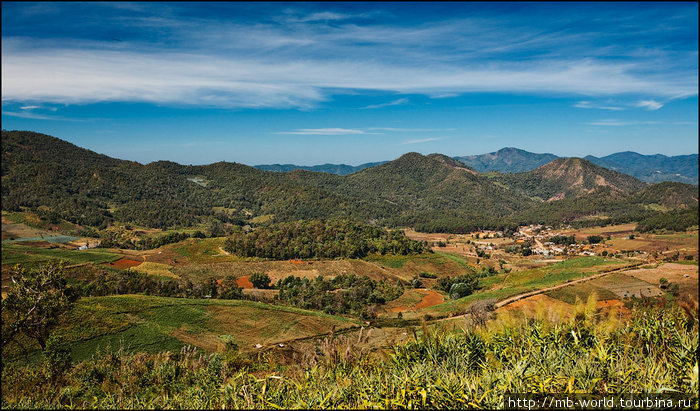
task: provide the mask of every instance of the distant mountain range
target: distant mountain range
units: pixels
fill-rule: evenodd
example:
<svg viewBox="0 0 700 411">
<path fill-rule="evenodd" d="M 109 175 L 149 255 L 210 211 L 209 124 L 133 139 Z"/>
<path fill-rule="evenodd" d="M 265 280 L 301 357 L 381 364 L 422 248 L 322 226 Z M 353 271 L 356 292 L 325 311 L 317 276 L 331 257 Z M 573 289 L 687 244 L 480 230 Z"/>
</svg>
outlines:
<svg viewBox="0 0 700 411">
<path fill-rule="evenodd" d="M 698 184 L 699 159 L 698 154 L 667 156 L 659 154 L 653 155 L 644 155 L 628 151 L 612 154 L 604 157 L 586 156 L 585 159 L 597 165 L 632 176 L 642 181 L 654 183 L 665 181 L 673 181 L 691 184 Z M 561 157 L 548 153 L 537 154 L 511 147 L 507 147 L 494 152 L 480 155 L 458 156 L 452 157 L 481 173 L 491 172 L 510 173 L 518 173 L 530 171 Z M 289 164 L 258 165 L 254 167 L 267 171 L 286 172 L 298 169 L 344 175 L 354 173 L 366 168 L 387 163 L 385 162 L 366 163 L 358 166 L 328 164 L 312 166 L 298 166 Z"/>
<path fill-rule="evenodd" d="M 256 224 L 266 221 L 340 218 L 391 226 L 410 226 L 420 231 L 466 232 L 480 228 L 511 229 L 519 224 L 542 223 L 553 224 L 603 218 L 606 222 L 663 221 L 697 222 L 698 186 L 674 182 L 648 184 L 628 175 L 602 167 L 582 158 L 557 158 L 532 170 L 518 173 L 481 173 L 456 159 L 440 154 L 424 155 L 412 152 L 388 162 L 345 175 L 297 170 L 286 172 L 271 172 L 236 163 L 222 162 L 199 166 L 188 166 L 166 161 L 143 164 L 111 158 L 79 147 L 51 136 L 27 131 L 2 131 L 2 209 L 9 211 L 31 210 L 49 221 L 66 220 L 79 225 L 104 228 L 112 224 L 133 224 L 144 227 L 211 227 L 212 231 L 223 224 Z M 676 214 L 666 216 L 673 209 Z"/>
<path fill-rule="evenodd" d="M 331 173 L 331 174 L 344 175 L 350 174 L 366 168 L 377 166 L 389 161 L 383 161 L 381 162 L 374 162 L 362 164 L 357 166 L 353 166 L 344 164 L 331 164 L 329 163 L 321 165 L 309 166 L 299 166 L 291 164 L 257 165 L 253 167 L 266 171 L 283 172 L 287 172 L 299 169 L 309 171 Z"/>
</svg>

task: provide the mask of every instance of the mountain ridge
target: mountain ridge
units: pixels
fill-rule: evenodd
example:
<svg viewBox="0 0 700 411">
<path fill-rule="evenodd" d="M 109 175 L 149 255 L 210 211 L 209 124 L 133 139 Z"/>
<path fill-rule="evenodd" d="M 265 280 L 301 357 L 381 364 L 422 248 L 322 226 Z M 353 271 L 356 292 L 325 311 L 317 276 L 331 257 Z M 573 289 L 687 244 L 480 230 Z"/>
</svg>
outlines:
<svg viewBox="0 0 700 411">
<path fill-rule="evenodd" d="M 624 221 L 651 213 L 650 204 L 663 205 L 663 209 L 697 207 L 697 187 L 679 183 L 656 187 L 619 173 L 602 168 L 584 159 L 558 159 L 535 170 L 522 173 L 481 173 L 449 156 L 438 154 L 407 153 L 392 161 L 343 176 L 302 170 L 281 173 L 261 170 L 241 163 L 220 162 L 201 166 L 181 165 L 167 160 L 145 164 L 108 157 L 43 134 L 19 131 L 2 131 L 2 208 L 8 211 L 34 210 L 52 219 L 64 219 L 76 224 L 103 228 L 117 222 L 156 228 L 255 223 L 257 217 L 275 221 L 310 219 L 345 218 L 391 226 L 410 226 L 427 230 L 462 232 L 483 228 L 501 229 L 522 223 L 569 221 L 583 216 L 600 214 L 602 210 L 617 220 Z"/>
<path fill-rule="evenodd" d="M 656 183 L 664 181 L 673 181 L 691 184 L 698 184 L 698 154 L 668 156 L 661 154 L 645 155 L 630 151 L 624 151 L 601 157 L 588 155 L 583 158 L 599 166 L 630 175 L 645 182 Z M 534 153 L 513 147 L 505 147 L 497 151 L 480 155 L 453 156 L 452 158 L 465 164 L 480 173 L 490 172 L 515 173 L 531 171 L 558 158 L 572 158 L 559 156 L 549 153 Z M 344 164 L 327 164 L 311 166 L 298 166 L 291 164 L 256 165 L 254 167 L 268 171 L 283 172 L 299 169 L 343 175 L 351 174 L 372 167 L 384 164 L 389 161 L 381 161 L 352 166 Z"/>
</svg>

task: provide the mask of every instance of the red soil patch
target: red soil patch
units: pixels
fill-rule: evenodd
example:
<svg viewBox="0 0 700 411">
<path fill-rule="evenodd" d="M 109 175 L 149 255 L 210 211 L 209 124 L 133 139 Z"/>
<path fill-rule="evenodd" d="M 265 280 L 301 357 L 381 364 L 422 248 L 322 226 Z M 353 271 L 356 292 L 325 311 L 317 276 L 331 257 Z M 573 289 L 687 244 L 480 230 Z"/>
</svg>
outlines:
<svg viewBox="0 0 700 411">
<path fill-rule="evenodd" d="M 110 263 L 105 263 L 105 265 L 116 268 L 123 269 L 124 269 L 140 265 L 143 261 L 138 261 L 125 258 L 122 258 L 118 260 Z"/>
<path fill-rule="evenodd" d="M 393 313 L 404 312 L 409 310 L 409 307 L 407 306 L 399 306 L 395 307 L 392 307 L 391 310 Z"/>
<path fill-rule="evenodd" d="M 246 289 L 250 289 L 254 288 L 252 282 L 250 282 L 249 277 L 250 276 L 246 276 L 242 277 L 238 277 L 236 280 L 237 285 L 242 288 Z"/>
<path fill-rule="evenodd" d="M 423 297 L 422 301 L 415 305 L 415 309 L 418 309 L 430 307 L 440 304 L 445 301 L 444 300 L 443 296 L 436 292 L 432 290 L 427 290 L 427 294 Z"/>
</svg>

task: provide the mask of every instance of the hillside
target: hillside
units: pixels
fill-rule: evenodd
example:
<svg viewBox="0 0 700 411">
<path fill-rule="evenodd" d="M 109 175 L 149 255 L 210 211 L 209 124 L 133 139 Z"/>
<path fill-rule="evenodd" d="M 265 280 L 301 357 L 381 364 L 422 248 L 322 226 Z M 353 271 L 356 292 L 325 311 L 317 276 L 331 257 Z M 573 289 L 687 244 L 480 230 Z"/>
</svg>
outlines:
<svg viewBox="0 0 700 411">
<path fill-rule="evenodd" d="M 184 345 L 191 345 L 206 352 L 215 352 L 228 341 L 233 341 L 245 351 L 253 351 L 256 344 L 267 346 L 280 342 L 307 337 L 358 326 L 358 321 L 343 317 L 330 315 L 320 312 L 242 300 L 205 300 L 137 295 L 114 295 L 112 296 L 81 298 L 62 320 L 56 332 L 62 340 L 71 343 L 71 357 L 76 361 L 88 359 L 98 350 L 107 351 L 116 350 L 122 345 L 126 351 L 158 352 L 166 349 L 179 351 Z"/>
<path fill-rule="evenodd" d="M 559 185 L 561 189 L 567 196 L 584 194 L 588 194 L 600 187 L 606 187 L 617 193 L 627 193 L 643 189 L 647 184 L 627 175 L 598 166 L 586 160 L 578 158 L 567 158 L 565 159 L 557 159 L 532 171 L 533 175 L 539 176 L 553 185 Z"/>
</svg>

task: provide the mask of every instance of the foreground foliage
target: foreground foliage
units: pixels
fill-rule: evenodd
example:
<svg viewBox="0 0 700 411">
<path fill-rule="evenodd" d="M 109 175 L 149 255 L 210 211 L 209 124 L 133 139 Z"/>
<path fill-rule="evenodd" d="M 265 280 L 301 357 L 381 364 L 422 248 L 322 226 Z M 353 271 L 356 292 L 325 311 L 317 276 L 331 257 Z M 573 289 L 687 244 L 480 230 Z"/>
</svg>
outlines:
<svg viewBox="0 0 700 411">
<path fill-rule="evenodd" d="M 616 314 L 602 315 L 595 310 L 595 300 L 579 306 L 569 321 L 555 322 L 542 319 L 497 321 L 476 330 L 448 331 L 444 328 L 409 332 L 410 341 L 393 348 L 385 360 L 357 350 L 357 338 L 329 337 L 320 343 L 315 353 L 299 353 L 290 366 L 267 354 L 260 354 L 254 360 L 241 353 L 231 343 L 219 353 L 204 355 L 186 347 L 176 353 L 144 354 L 104 354 L 74 365 L 59 378 L 50 378 L 44 367 L 4 363 L 2 378 L 2 407 L 152 408 L 311 408 L 332 407 L 427 408 L 502 407 L 505 392 L 614 393 L 624 392 L 651 393 L 671 390 L 686 394 L 698 405 L 698 330 L 697 307 L 684 313 L 676 307 L 640 307 L 633 309 L 629 321 L 620 324 Z"/>
</svg>

